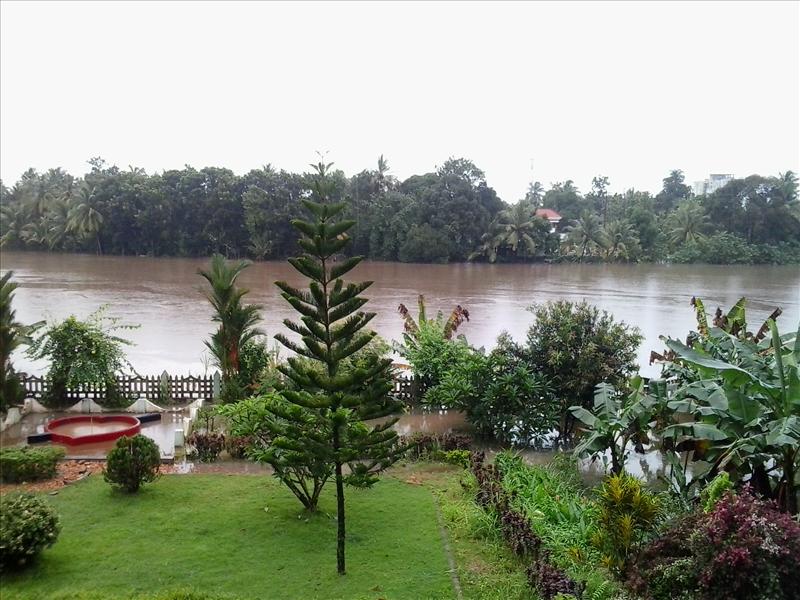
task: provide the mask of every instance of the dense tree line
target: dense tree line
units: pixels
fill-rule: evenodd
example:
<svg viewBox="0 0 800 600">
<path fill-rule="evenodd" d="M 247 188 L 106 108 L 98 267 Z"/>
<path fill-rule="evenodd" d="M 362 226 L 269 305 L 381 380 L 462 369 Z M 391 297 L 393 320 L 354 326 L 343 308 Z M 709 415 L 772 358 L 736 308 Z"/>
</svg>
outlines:
<svg viewBox="0 0 800 600">
<path fill-rule="evenodd" d="M 538 181 L 531 184 L 524 198 L 512 205 L 503 202 L 487 183 L 484 173 L 470 160 L 451 158 L 435 171 L 400 181 L 390 174 L 386 160 L 381 156 L 376 168 L 348 177 L 341 171 L 331 171 L 335 200 L 349 199 L 348 216 L 357 221 L 348 252 L 378 260 L 409 262 L 571 260 L 704 262 L 721 263 L 800 262 L 800 205 L 795 174 L 790 172 L 774 177 L 753 176 L 734 180 L 712 194 L 694 197 L 681 171 L 673 171 L 663 180 L 663 189 L 656 195 L 631 189 L 622 194 L 608 194 L 608 177 L 595 177 L 589 192 L 582 195 L 571 180 L 556 183 L 546 190 Z M 41 173 L 29 169 L 10 189 L 0 183 L 0 240 L 4 248 L 156 256 L 206 256 L 217 252 L 229 257 L 284 258 L 298 251 L 289 221 L 300 216 L 301 200 L 310 194 L 311 176 L 276 169 L 269 165 L 240 176 L 225 168 L 183 169 L 150 174 L 139 168 L 120 169 L 97 158 L 89 161 L 90 171 L 78 178 L 58 168 Z M 554 232 L 544 219 L 533 217 L 536 208 L 552 208 L 564 217 Z"/>
</svg>

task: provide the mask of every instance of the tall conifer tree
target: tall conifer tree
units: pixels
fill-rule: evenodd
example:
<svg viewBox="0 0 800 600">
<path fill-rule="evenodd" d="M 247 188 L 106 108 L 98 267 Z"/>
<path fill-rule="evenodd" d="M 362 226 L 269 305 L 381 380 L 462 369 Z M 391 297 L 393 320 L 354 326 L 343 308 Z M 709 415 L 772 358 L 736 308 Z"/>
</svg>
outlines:
<svg viewBox="0 0 800 600">
<path fill-rule="evenodd" d="M 345 484 L 367 488 L 377 481 L 377 474 L 395 462 L 404 451 L 393 428 L 396 418 L 375 422 L 400 411 L 400 403 L 391 397 L 391 360 L 378 357 L 365 361 L 343 362 L 369 343 L 376 334 L 365 328 L 375 315 L 361 310 L 368 300 L 361 295 L 373 282 L 345 283 L 342 277 L 360 263 L 363 257 L 352 257 L 337 262 L 336 257 L 350 242 L 347 232 L 356 222 L 335 219 L 344 209 L 347 203 L 331 203 L 330 198 L 333 184 L 326 174 L 330 164 L 320 163 L 314 167 L 313 198 L 302 202 L 314 217 L 313 221 L 293 220 L 292 224 L 301 234 L 299 244 L 304 254 L 288 260 L 291 265 L 310 280 L 308 291 L 297 289 L 284 282 L 276 282 L 283 296 L 300 315 L 300 323 L 286 319 L 285 325 L 301 337 L 301 343 L 297 343 L 280 334 L 275 337 L 279 341 L 299 356 L 289 358 L 281 370 L 290 382 L 281 392 L 292 409 L 283 412 L 283 417 L 298 423 L 293 431 L 302 431 L 306 438 L 291 441 L 323 461 L 333 465 L 336 484 L 338 524 L 337 545 L 337 567 L 339 574 L 345 574 Z"/>
</svg>

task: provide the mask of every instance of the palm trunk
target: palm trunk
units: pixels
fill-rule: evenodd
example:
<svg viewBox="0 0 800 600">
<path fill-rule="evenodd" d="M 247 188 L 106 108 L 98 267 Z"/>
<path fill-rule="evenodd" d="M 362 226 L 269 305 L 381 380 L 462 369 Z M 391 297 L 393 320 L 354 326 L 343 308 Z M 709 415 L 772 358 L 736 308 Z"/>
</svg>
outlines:
<svg viewBox="0 0 800 600">
<path fill-rule="evenodd" d="M 97 250 L 97 255 L 102 255 L 103 253 L 100 238 L 99 233 L 96 234 Z"/>
</svg>

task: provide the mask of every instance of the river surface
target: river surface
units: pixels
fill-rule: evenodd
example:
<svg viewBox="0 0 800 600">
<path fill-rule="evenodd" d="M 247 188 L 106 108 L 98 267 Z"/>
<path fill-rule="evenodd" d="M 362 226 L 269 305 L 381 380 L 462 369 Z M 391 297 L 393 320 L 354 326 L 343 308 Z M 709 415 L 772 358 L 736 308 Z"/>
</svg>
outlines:
<svg viewBox="0 0 800 600">
<path fill-rule="evenodd" d="M 457 303 L 469 309 L 471 320 L 459 329 L 476 346 L 492 347 L 498 334 L 504 330 L 522 342 L 534 316 L 525 309 L 532 304 L 556 299 L 585 300 L 640 328 L 645 339 L 638 354 L 643 375 L 656 376 L 659 368 L 647 365 L 650 349 L 662 349 L 660 334 L 683 339 L 695 323 L 689 300 L 694 294 L 702 298 L 710 311 L 720 305 L 726 310 L 742 296 L 748 297 L 749 319 L 754 329 L 778 305 L 784 312 L 778 321 L 781 332 L 797 328 L 800 317 L 800 268 L 793 266 L 621 265 L 505 265 L 467 264 L 435 265 L 365 262 L 350 273 L 353 280 L 372 280 L 376 283 L 364 294 L 371 300 L 366 309 L 378 313 L 371 325 L 386 340 L 401 340 L 402 322 L 396 310 L 401 301 L 416 315 L 416 294 L 425 294 L 429 311 L 449 311 Z M 65 318 L 71 314 L 84 318 L 102 304 L 109 304 L 109 314 L 139 328 L 121 333 L 135 343 L 126 352 L 135 369 L 143 375 L 158 374 L 165 370 L 175 374 L 200 374 L 211 369 L 203 342 L 215 328 L 198 269 L 208 265 L 208 259 L 120 257 L 19 252 L 1 252 L 0 269 L 15 271 L 14 280 L 20 284 L 14 303 L 18 320 L 24 323 Z M 285 330 L 283 319 L 297 316 L 280 296 L 273 282 L 280 279 L 301 287 L 307 282 L 284 261 L 254 263 L 239 280 L 252 291 L 245 300 L 263 304 L 263 327 L 270 336 Z M 16 368 L 31 373 L 42 373 L 47 367 L 18 352 L 14 357 Z"/>
</svg>

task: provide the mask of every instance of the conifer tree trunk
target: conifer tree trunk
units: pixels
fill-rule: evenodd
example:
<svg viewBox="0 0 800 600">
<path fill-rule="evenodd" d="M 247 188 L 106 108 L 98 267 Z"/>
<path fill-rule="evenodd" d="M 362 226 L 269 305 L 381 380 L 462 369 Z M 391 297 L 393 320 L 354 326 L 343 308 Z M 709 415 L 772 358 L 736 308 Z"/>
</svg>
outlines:
<svg viewBox="0 0 800 600">
<path fill-rule="evenodd" d="M 346 573 L 345 560 L 345 538 L 346 534 L 345 519 L 345 502 L 342 471 L 342 464 L 337 461 L 335 466 L 337 501 L 337 570 L 339 575 L 343 575 Z M 336 440 L 339 434 L 335 434 Z"/>
</svg>

